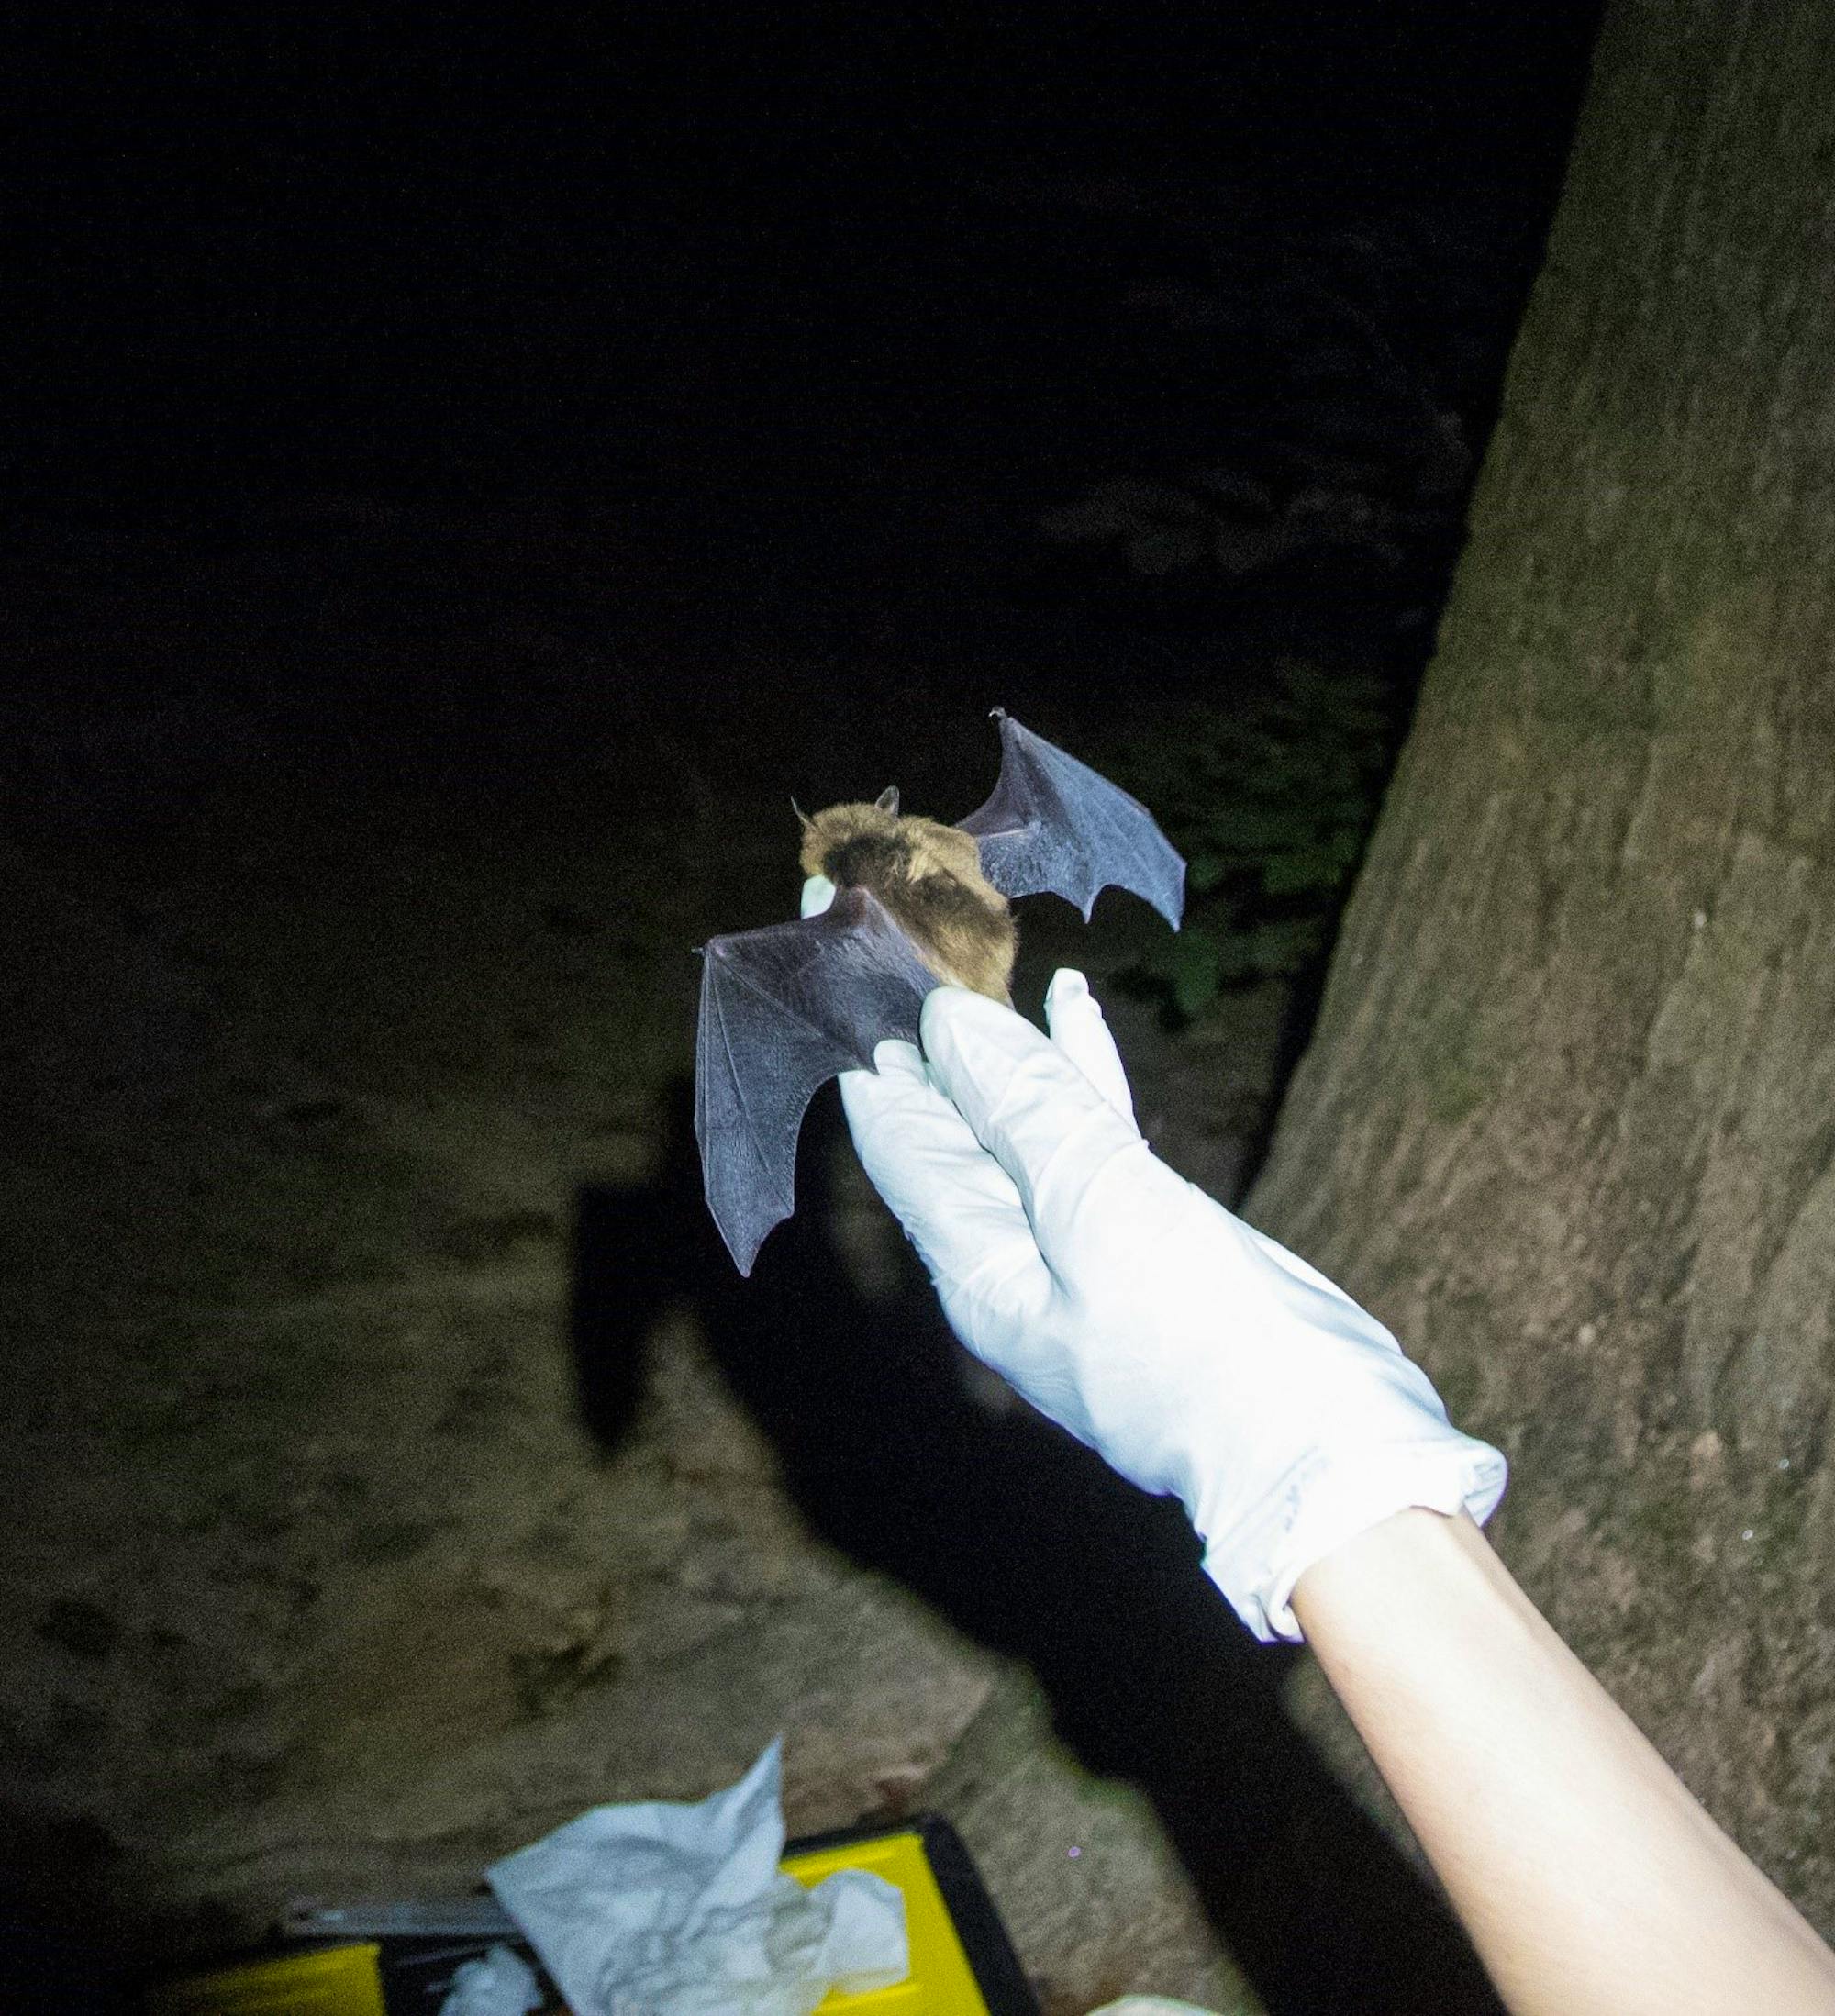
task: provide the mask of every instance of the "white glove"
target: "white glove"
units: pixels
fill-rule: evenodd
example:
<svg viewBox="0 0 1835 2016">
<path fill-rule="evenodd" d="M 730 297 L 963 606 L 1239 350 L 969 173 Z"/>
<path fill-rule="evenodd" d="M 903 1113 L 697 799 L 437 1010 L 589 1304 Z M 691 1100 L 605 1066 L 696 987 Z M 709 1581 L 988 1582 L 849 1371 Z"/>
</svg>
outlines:
<svg viewBox="0 0 1835 2016">
<path fill-rule="evenodd" d="M 940 986 L 927 998 L 920 1025 L 927 1064 L 905 1042 L 881 1043 L 874 1071 L 842 1075 L 843 1101 L 862 1163 L 925 1260 L 956 1335 L 1034 1404 L 1142 1488 L 1180 1498 L 1206 1544 L 1205 1568 L 1251 1630 L 1262 1639 L 1300 1637 L 1288 1598 L 1309 1564 L 1397 1510 L 1416 1506 L 1486 1520 L 1504 1491 L 1506 1464 L 1499 1452 L 1453 1430 L 1430 1383 L 1384 1328 L 1318 1273 L 1166 1168 L 1140 1138 L 1115 1044 L 1080 973 L 1063 971 L 1046 997 L 1050 1041 L 1012 1011 L 965 990 Z"/>
</svg>

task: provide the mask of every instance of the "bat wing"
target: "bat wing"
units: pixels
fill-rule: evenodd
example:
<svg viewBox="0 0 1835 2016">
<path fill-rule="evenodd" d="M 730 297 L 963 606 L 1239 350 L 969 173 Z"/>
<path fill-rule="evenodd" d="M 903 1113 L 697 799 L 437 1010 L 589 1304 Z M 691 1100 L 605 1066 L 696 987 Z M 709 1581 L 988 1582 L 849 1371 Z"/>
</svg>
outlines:
<svg viewBox="0 0 1835 2016">
<path fill-rule="evenodd" d="M 1032 732 L 998 708 L 1003 765 L 995 789 L 984 805 L 959 824 L 978 841 L 983 872 L 995 887 L 1010 897 L 1050 890 L 1075 903 L 1088 920 L 1095 897 L 1104 885 L 1118 885 L 1146 899 L 1177 930 L 1183 912 L 1185 864 L 1143 806 L 1101 775 Z"/>
<path fill-rule="evenodd" d="M 742 1275 L 748 1275 L 765 1235 L 794 1209 L 795 1159 L 802 1119 L 814 1092 L 828 1079 L 849 1068 L 873 1068 L 874 1045 L 892 1037 L 917 1042 L 921 1002 L 937 983 L 883 906 L 866 890 L 846 887 L 822 915 L 713 939 L 705 946 L 695 1069 L 695 1130 L 710 1210 Z"/>
</svg>

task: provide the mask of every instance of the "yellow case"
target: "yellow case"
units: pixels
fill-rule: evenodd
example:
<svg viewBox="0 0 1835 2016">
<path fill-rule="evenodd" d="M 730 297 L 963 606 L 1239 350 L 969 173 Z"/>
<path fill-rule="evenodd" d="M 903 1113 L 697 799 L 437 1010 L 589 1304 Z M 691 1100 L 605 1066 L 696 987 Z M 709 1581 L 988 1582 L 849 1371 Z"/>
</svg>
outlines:
<svg viewBox="0 0 1835 2016">
<path fill-rule="evenodd" d="M 158 1987 L 145 1999 L 149 2016 L 387 2016 L 379 1971 L 380 1944 L 366 1943 L 247 1963 Z"/>
<path fill-rule="evenodd" d="M 808 1888 L 842 1868 L 864 1868 L 896 1885 L 905 1898 L 911 1970 L 904 1981 L 889 1988 L 859 1994 L 831 1993 L 819 2006 L 818 2015 L 992 2016 L 918 1832 L 900 1831 L 792 1854 L 782 1863 L 785 1872 Z M 160 1987 L 147 1997 L 148 2016 L 386 2016 L 379 1965 L 381 1947 L 374 1942 L 311 1951 L 234 1966 Z"/>
<path fill-rule="evenodd" d="M 884 2011 L 895 2016 L 990 2016 L 918 1833 L 906 1831 L 791 1856 L 782 1864 L 785 1872 L 808 1888 L 842 1868 L 863 1868 L 896 1885 L 905 1896 L 911 1969 L 906 1980 L 893 1987 L 859 1994 L 830 1993 L 819 2006 L 818 2012 Z"/>
</svg>

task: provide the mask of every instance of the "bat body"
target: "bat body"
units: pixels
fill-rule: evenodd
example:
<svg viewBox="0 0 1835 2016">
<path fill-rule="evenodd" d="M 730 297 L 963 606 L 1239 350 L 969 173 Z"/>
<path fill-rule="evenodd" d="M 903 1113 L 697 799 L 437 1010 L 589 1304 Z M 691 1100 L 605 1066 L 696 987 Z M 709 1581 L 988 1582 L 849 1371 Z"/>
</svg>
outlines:
<svg viewBox="0 0 1835 2016">
<path fill-rule="evenodd" d="M 802 868 L 836 885 L 836 899 L 823 915 L 712 939 L 705 948 L 696 1056 L 695 1124 L 709 1208 L 742 1275 L 749 1274 L 762 1240 L 794 1207 L 794 1164 L 802 1116 L 818 1086 L 845 1069 L 872 1068 L 876 1043 L 894 1037 L 916 1042 L 923 997 L 942 981 L 1007 1001 L 1018 938 L 1008 898 L 1050 889 L 1077 905 L 1087 920 L 1098 890 L 1112 883 L 1143 897 L 1176 929 L 1183 911 L 1184 864 L 1143 807 L 1114 785 L 996 709 L 1002 740 L 1001 775 L 987 803 L 956 826 L 899 813 L 895 789 L 873 803 L 839 804 L 803 820 Z"/>
<path fill-rule="evenodd" d="M 1009 1004 L 1012 972 L 1018 951 L 1018 928 L 1006 898 L 982 873 L 979 845 L 966 830 L 920 817 L 899 815 L 896 789 L 886 791 L 874 805 L 840 804 L 805 820 L 801 864 L 805 875 L 824 875 L 839 888 L 869 889 L 908 938 L 921 961 L 939 978 Z"/>
</svg>

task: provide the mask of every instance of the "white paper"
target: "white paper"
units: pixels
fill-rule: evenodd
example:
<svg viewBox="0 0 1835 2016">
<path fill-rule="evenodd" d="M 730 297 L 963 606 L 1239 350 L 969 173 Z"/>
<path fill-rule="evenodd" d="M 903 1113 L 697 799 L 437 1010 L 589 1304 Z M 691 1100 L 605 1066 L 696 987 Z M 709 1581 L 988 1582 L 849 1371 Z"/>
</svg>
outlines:
<svg viewBox="0 0 1835 2016">
<path fill-rule="evenodd" d="M 1209 2011 L 1186 2002 L 1156 1996 L 1130 1996 L 1091 2012 L 1091 2016 L 1215 2016 L 1215 2012 Z"/>
<path fill-rule="evenodd" d="M 1216 2016 L 1213 2012 L 1184 2001 L 1155 1996 L 1130 1996 L 1106 2005 L 1092 2012 L 1090 2016 Z"/>
<path fill-rule="evenodd" d="M 486 1871 L 492 1888 L 578 2016 L 808 2016 L 832 1987 L 860 1993 L 902 1981 L 909 1969 L 903 1896 L 896 1887 L 865 1871 L 844 1869 L 808 1891 L 778 1869 L 784 1847 L 780 1740 L 773 1743 L 740 1783 L 698 1803 L 651 1802 L 595 1809 Z"/>
</svg>

